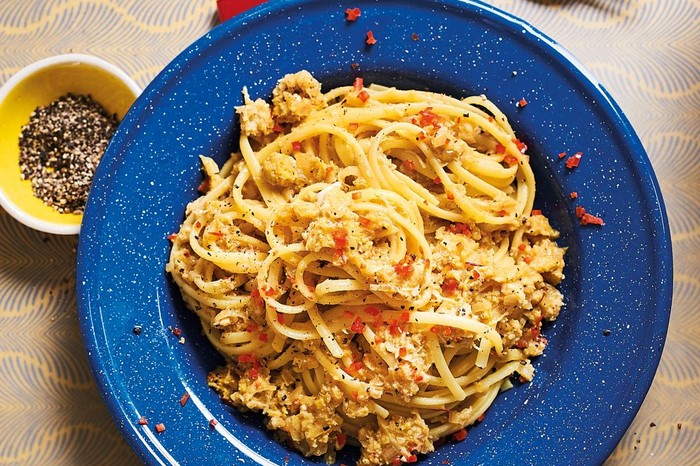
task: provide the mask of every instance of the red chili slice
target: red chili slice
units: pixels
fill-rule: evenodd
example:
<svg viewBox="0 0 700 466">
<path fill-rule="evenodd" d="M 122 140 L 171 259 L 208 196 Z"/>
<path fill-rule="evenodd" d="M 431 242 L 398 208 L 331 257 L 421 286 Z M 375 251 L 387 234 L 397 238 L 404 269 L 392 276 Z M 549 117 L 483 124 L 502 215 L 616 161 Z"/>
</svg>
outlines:
<svg viewBox="0 0 700 466">
<path fill-rule="evenodd" d="M 365 325 L 361 318 L 359 316 L 357 317 L 356 317 L 351 326 L 351 331 L 355 333 L 362 333 L 365 329 Z"/>
<path fill-rule="evenodd" d="M 514 166 L 518 164 L 518 159 L 515 157 L 509 154 L 504 157 L 503 162 L 505 162 L 509 167 Z"/>
<path fill-rule="evenodd" d="M 403 261 L 394 266 L 395 271 L 399 277 L 406 279 L 410 277 L 414 271 L 414 267 L 411 263 L 407 263 Z"/>
<path fill-rule="evenodd" d="M 364 367 L 364 365 L 362 361 L 357 361 L 355 362 L 354 362 L 348 366 L 346 371 L 349 373 L 353 374 L 358 372 L 358 371 Z"/>
<path fill-rule="evenodd" d="M 577 152 L 566 160 L 565 164 L 568 169 L 573 169 L 579 166 L 583 153 L 581 152 Z"/>
<path fill-rule="evenodd" d="M 373 34 L 374 33 L 370 30 L 371 31 L 367 31 L 366 36 L 367 37 L 366 42 L 367 45 L 374 45 L 377 41 Z"/>
<path fill-rule="evenodd" d="M 332 235 L 334 242 L 336 250 L 342 250 L 348 246 L 348 234 L 346 230 L 341 228 L 337 228 L 332 231 Z"/>
<path fill-rule="evenodd" d="M 402 328 L 394 322 L 389 325 L 389 333 L 393 336 L 398 336 L 402 334 L 403 332 Z"/>
<path fill-rule="evenodd" d="M 353 8 L 348 8 L 345 10 L 346 18 L 349 21 L 353 22 L 357 20 L 361 15 L 361 10 L 357 7 Z"/>
<path fill-rule="evenodd" d="M 255 357 L 251 354 L 240 354 L 238 358 L 239 363 L 252 363 L 256 362 L 256 361 Z"/>
<path fill-rule="evenodd" d="M 599 226 L 605 225 L 605 224 L 602 218 L 593 215 L 588 213 L 584 213 L 581 218 L 581 225 L 601 225 Z"/>
<path fill-rule="evenodd" d="M 354 91 L 359 93 L 362 90 L 364 86 L 363 82 L 363 78 L 360 77 L 356 77 L 354 81 L 353 86 Z"/>
<path fill-rule="evenodd" d="M 521 153 L 525 153 L 527 150 L 527 145 L 518 139 L 517 138 L 513 138 L 512 141 L 516 146 Z"/>
<path fill-rule="evenodd" d="M 443 282 L 441 286 L 443 293 L 447 295 L 451 295 L 455 294 L 459 286 L 459 281 L 454 278 L 448 276 Z"/>
<path fill-rule="evenodd" d="M 451 225 L 448 229 L 451 233 L 460 234 L 462 234 L 466 236 L 471 236 L 472 233 L 470 228 L 467 224 L 463 223 L 456 223 Z"/>
</svg>

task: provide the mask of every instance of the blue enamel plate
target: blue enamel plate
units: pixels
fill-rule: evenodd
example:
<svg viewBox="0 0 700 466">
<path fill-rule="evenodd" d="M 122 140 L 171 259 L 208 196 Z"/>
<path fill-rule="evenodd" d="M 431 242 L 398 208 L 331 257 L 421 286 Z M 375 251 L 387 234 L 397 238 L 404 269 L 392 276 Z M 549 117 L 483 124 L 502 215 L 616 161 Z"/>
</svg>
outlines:
<svg viewBox="0 0 700 466">
<path fill-rule="evenodd" d="M 222 163 L 237 145 L 235 106 L 242 103 L 241 89 L 246 85 L 252 97 L 269 97 L 278 78 L 306 68 L 328 88 L 351 83 L 358 74 L 368 83 L 427 89 L 457 96 L 485 94 L 506 113 L 518 136 L 528 145 L 538 184 L 536 204 L 562 233 L 560 244 L 568 247 L 566 278 L 561 286 L 566 305 L 558 320 L 543 330 L 549 342 L 545 355 L 535 360 L 536 379 L 499 395 L 483 422 L 471 428 L 465 441 L 446 444 L 419 461 L 423 464 L 600 464 L 609 456 L 635 415 L 652 381 L 662 351 L 669 318 L 672 287 L 672 258 L 668 225 L 658 184 L 640 141 L 612 98 L 564 49 L 523 21 L 477 1 L 435 0 L 354 1 L 363 14 L 356 22 L 345 21 L 346 2 L 289 0 L 269 2 L 214 29 L 178 56 L 144 91 L 122 123 L 96 173 L 80 236 L 77 280 L 82 332 L 97 383 L 117 424 L 134 450 L 149 464 L 234 464 L 297 465 L 323 462 L 307 459 L 273 440 L 259 415 L 241 414 L 225 404 L 206 384 L 206 374 L 224 361 L 203 337 L 198 319 L 186 309 L 164 269 L 171 246 L 167 236 L 179 229 L 186 204 L 196 198 L 202 178 L 198 156 L 205 153 Z M 574 210 L 579 205 L 606 221 L 604 226 L 581 226 Z M 568 170 L 558 153 L 584 152 L 579 167 Z M 353 465 L 359 452 L 350 448 L 337 461 Z M 369 29 L 378 42 L 370 47 L 365 42 Z M 180 399 L 186 391 L 192 397 L 181 407 Z M 166 430 L 159 433 L 153 427 L 161 422 Z M 523 97 L 528 105 L 515 105 Z"/>
</svg>

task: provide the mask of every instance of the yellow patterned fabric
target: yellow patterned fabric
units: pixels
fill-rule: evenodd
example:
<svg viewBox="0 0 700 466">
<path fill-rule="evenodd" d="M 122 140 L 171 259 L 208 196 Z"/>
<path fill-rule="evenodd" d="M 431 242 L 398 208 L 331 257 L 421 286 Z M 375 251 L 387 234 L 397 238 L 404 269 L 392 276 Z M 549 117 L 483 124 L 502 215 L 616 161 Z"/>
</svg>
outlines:
<svg viewBox="0 0 700 466">
<path fill-rule="evenodd" d="M 606 465 L 695 464 L 700 456 L 700 322 L 696 308 L 700 293 L 700 92 L 700 2 L 696 0 L 486 0 L 491 4 L 524 18 L 568 49 L 604 84 L 631 120 L 649 155 L 663 191 L 669 215 L 675 259 L 675 292 L 669 335 L 656 379 L 639 414 Z M 46 235 L 28 229 L 0 210 L 0 451 L 0 464 L 140 464 L 115 427 L 94 383 L 81 342 L 74 288 L 75 238 Z M 1 0 L 0 5 L 0 85 L 30 62 L 59 53 L 80 52 L 93 54 L 119 65 L 143 87 L 186 46 L 216 25 L 216 2 L 212 0 L 165 1 L 153 0 Z"/>
</svg>

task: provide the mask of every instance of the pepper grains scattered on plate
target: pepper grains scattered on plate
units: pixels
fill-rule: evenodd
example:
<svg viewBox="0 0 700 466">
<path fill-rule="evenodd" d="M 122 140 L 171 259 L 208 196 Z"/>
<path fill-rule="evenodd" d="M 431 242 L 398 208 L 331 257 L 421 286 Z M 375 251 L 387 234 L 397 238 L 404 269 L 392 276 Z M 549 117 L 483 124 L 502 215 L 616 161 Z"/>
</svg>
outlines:
<svg viewBox="0 0 700 466">
<path fill-rule="evenodd" d="M 22 178 L 31 181 L 34 195 L 59 212 L 79 214 L 83 212 L 96 168 L 119 123 L 117 116 L 110 113 L 89 95 L 77 95 L 68 93 L 46 106 L 37 108 L 31 115 L 28 123 L 23 127 L 19 137 L 20 156 L 19 160 Z"/>
</svg>

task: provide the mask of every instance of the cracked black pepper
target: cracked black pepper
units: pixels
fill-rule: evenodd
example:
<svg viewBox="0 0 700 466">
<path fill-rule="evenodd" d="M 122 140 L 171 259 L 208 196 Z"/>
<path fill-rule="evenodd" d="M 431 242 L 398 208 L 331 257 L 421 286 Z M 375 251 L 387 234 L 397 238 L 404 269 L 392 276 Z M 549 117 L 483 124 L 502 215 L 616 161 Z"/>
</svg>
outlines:
<svg viewBox="0 0 700 466">
<path fill-rule="evenodd" d="M 22 127 L 19 137 L 20 156 L 19 161 L 22 179 L 30 180 L 34 195 L 59 212 L 79 214 L 83 212 L 96 168 L 119 123 L 117 116 L 109 113 L 89 95 L 78 95 L 68 93 L 46 106 L 37 108 L 30 116 L 29 123 Z"/>
</svg>

